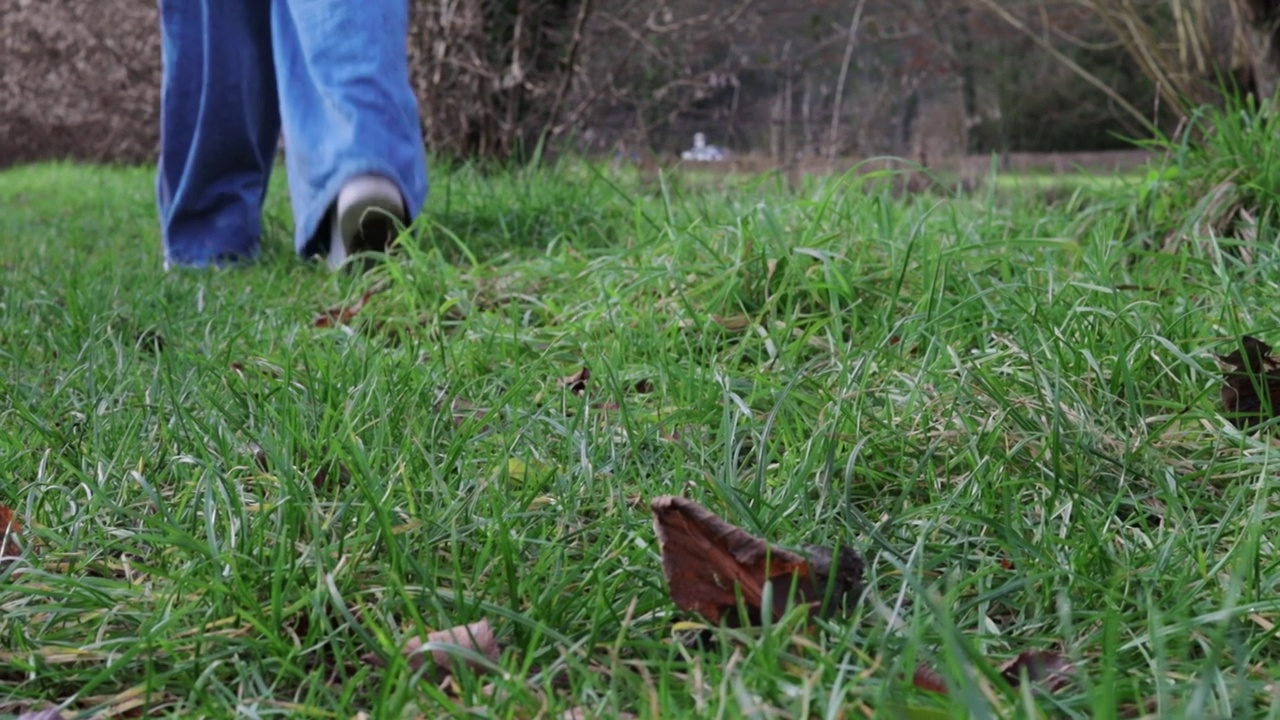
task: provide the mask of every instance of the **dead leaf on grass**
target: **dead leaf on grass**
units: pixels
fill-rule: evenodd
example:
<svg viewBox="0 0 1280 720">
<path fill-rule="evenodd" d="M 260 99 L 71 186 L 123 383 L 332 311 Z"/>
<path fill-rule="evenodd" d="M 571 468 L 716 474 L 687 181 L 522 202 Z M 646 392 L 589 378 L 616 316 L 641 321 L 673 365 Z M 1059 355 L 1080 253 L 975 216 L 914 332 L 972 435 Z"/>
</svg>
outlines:
<svg viewBox="0 0 1280 720">
<path fill-rule="evenodd" d="M 742 331 L 747 329 L 752 324 L 752 320 L 750 316 L 743 314 L 737 314 L 729 316 L 722 316 L 711 314 L 712 320 L 727 330 L 732 331 Z"/>
<path fill-rule="evenodd" d="M 1028 650 L 1001 665 L 998 670 L 1003 679 L 1013 688 L 1019 688 L 1024 679 L 1040 686 L 1046 691 L 1052 693 L 1058 692 L 1069 684 L 1072 667 L 1068 660 L 1058 651 Z M 934 668 L 922 663 L 916 667 L 912 681 L 914 686 L 919 689 L 940 694 L 948 694 L 948 689 L 943 678 Z"/>
<path fill-rule="evenodd" d="M 1221 400 L 1224 416 L 1238 428 L 1246 431 L 1280 413 L 1280 358 L 1272 357 L 1272 346 L 1252 336 L 1246 335 L 1240 338 L 1237 348 L 1227 355 L 1217 355 L 1218 359 L 1223 366 L 1223 385 L 1221 389 Z"/>
<path fill-rule="evenodd" d="M 96 718 L 110 718 L 137 717 L 154 714 L 161 709 L 171 705 L 175 700 L 173 696 L 145 685 L 136 685 L 113 695 L 89 696 L 78 697 L 77 702 L 82 705 L 102 708 L 92 715 Z"/>
<path fill-rule="evenodd" d="M 269 472 L 269 459 L 265 450 L 257 443 L 250 441 L 245 447 L 245 451 L 253 455 L 255 463 L 261 472 Z"/>
<path fill-rule="evenodd" d="M 573 395 L 582 395 L 586 390 L 587 384 L 591 376 L 590 368 L 584 364 L 582 368 L 574 374 L 561 378 L 557 383 L 557 387 L 568 389 Z"/>
<path fill-rule="evenodd" d="M 713 623 L 724 621 L 731 626 L 760 623 L 765 585 L 771 582 L 777 602 L 773 608 L 774 619 L 780 619 L 785 611 L 785 600 L 794 583 L 796 601 L 808 604 L 816 615 L 829 616 L 846 604 L 856 601 L 862 590 L 863 560 L 847 546 L 841 547 L 837 558 L 830 548 L 808 545 L 805 555 L 774 546 L 730 524 L 688 499 L 663 495 L 650 503 L 672 601 L 682 610 L 697 613 Z M 746 611 L 746 618 L 739 611 L 739 598 Z"/>
<path fill-rule="evenodd" d="M 148 328 L 139 332 L 135 341 L 135 348 L 142 352 L 158 353 L 164 350 L 167 344 L 164 335 L 154 328 Z"/>
<path fill-rule="evenodd" d="M 409 639 L 400 650 L 414 671 L 423 668 L 429 656 L 434 670 L 442 674 L 441 679 L 452 676 L 455 668 L 455 661 L 461 660 L 477 674 L 488 672 L 489 666 L 474 656 L 479 656 L 495 663 L 500 659 L 500 649 L 488 619 L 478 622 L 429 633 L 424 643 L 417 635 Z M 383 668 L 384 664 L 376 653 L 369 653 L 362 657 L 366 662 Z"/>
<path fill-rule="evenodd" d="M 338 461 L 334 460 L 325 465 L 321 465 L 312 476 L 312 486 L 317 489 L 323 489 L 335 484 L 340 487 L 348 486 L 352 478 L 351 474 L 344 464 Z M 332 479 L 336 478 L 336 484 Z"/>
<path fill-rule="evenodd" d="M 1058 692 L 1070 682 L 1069 674 L 1073 668 L 1062 654 L 1055 651 L 1029 650 L 1021 653 L 1016 657 L 1003 665 L 999 669 L 1002 676 L 1012 687 L 1019 687 L 1024 677 L 1030 682 L 1039 684 L 1049 692 Z"/>
<path fill-rule="evenodd" d="M 489 413 L 488 409 L 478 407 L 470 401 L 461 397 L 454 397 L 446 403 L 446 396 L 442 391 L 435 407 L 436 412 L 445 412 L 446 406 L 452 417 L 455 427 L 461 427 L 469 420 L 484 420 Z M 479 428 L 481 432 L 488 429 L 488 425 L 483 425 Z"/>
<path fill-rule="evenodd" d="M 1238 213 L 1242 208 L 1242 192 L 1233 179 L 1241 172 L 1237 170 L 1212 188 L 1199 199 L 1195 213 L 1197 220 L 1191 228 L 1180 226 L 1169 230 L 1163 237 L 1161 251 L 1168 253 L 1179 252 L 1184 242 L 1189 242 L 1194 238 L 1202 238 L 1210 236 L 1223 237 L 1234 236 L 1233 229 Z M 1219 246 L 1215 243 L 1205 243 L 1203 247 L 1216 258 Z"/>
<path fill-rule="evenodd" d="M 21 554 L 21 547 L 18 541 L 22 531 L 22 526 L 14 512 L 8 507 L 0 504 L 0 571 L 8 564 L 16 560 Z"/>
<path fill-rule="evenodd" d="M 347 325 L 360 313 L 371 298 L 376 295 L 389 289 L 390 285 L 384 282 L 375 285 L 364 292 L 362 296 L 354 303 L 350 305 L 341 304 L 332 306 L 323 311 L 313 319 L 312 326 L 318 328 L 327 328 Z"/>
<path fill-rule="evenodd" d="M 345 486 L 350 482 L 352 477 L 350 472 L 345 465 L 336 460 L 330 460 L 318 467 L 312 475 L 311 483 L 317 490 L 327 488 L 331 483 L 331 478 L 336 479 L 338 486 Z M 246 447 L 246 452 L 253 454 L 257 466 L 261 472 L 266 473 L 270 472 L 270 465 L 269 458 L 265 450 L 255 442 L 250 442 Z M 304 467 L 309 464 L 307 454 L 299 453 L 297 467 Z"/>
<path fill-rule="evenodd" d="M 1242 242 L 1238 249 L 1240 253 L 1241 261 L 1246 265 L 1252 265 L 1254 260 L 1254 252 L 1253 247 L 1256 243 L 1258 238 L 1258 222 L 1255 214 L 1241 207 L 1236 222 L 1236 234 Z"/>
<path fill-rule="evenodd" d="M 918 664 L 913 674 L 912 683 L 917 689 L 940 694 L 947 694 L 948 690 L 944 679 L 935 669 L 926 664 L 922 663 Z"/>
</svg>

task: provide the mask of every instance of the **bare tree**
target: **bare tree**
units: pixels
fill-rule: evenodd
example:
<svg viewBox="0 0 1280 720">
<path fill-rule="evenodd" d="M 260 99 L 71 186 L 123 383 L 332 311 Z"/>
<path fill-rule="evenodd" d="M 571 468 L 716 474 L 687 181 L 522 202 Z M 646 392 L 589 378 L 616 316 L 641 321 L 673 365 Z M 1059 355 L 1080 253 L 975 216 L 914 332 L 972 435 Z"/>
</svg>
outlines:
<svg viewBox="0 0 1280 720">
<path fill-rule="evenodd" d="M 1280 81 L 1280 0 L 1234 0 L 1232 5 L 1248 39 L 1249 61 L 1252 79 L 1261 98 L 1273 99 Z"/>
</svg>

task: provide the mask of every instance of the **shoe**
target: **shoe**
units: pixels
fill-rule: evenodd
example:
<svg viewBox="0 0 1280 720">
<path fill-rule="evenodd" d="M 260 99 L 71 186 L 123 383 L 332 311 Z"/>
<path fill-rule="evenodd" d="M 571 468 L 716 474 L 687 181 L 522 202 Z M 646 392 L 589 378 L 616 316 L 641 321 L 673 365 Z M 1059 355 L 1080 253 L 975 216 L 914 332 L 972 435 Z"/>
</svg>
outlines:
<svg viewBox="0 0 1280 720">
<path fill-rule="evenodd" d="M 329 268 L 336 269 L 342 266 L 355 254 L 370 252 L 385 252 L 398 233 L 398 226 L 404 224 L 406 217 L 402 196 L 396 184 L 384 176 L 367 174 L 353 177 L 343 187 L 338 196 L 331 224 L 331 238 L 328 260 Z"/>
</svg>

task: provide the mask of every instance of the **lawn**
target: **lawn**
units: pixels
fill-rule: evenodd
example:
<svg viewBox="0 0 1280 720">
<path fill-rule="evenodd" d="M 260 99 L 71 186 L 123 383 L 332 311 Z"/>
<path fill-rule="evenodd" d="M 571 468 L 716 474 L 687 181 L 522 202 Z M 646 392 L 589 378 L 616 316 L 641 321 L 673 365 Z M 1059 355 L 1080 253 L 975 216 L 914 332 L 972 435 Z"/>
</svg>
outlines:
<svg viewBox="0 0 1280 720">
<path fill-rule="evenodd" d="M 0 566 L 0 716 L 56 705 L 69 717 L 616 717 L 1171 717 L 1280 716 L 1280 555 L 1276 550 L 1280 454 L 1265 434 L 1246 438 L 1219 415 L 1216 352 L 1228 352 L 1242 332 L 1275 342 L 1280 261 L 1267 215 L 1255 242 L 1232 241 L 1160 208 L 1186 239 L 1174 253 L 1156 250 L 1165 227 L 1143 212 L 1141 187 L 1086 183 L 1050 204 L 1033 194 L 903 195 L 852 176 L 812 179 L 795 188 L 771 176 L 722 189 L 630 180 L 590 165 L 496 173 L 437 167 L 428 208 L 394 260 L 361 277 L 293 257 L 287 201 L 276 182 L 261 262 L 235 270 L 162 272 L 149 170 L 42 165 L 0 172 L 0 500 L 22 525 L 19 557 Z M 669 594 L 648 503 L 660 495 L 679 495 L 780 546 L 851 545 L 865 558 L 865 594 L 848 615 L 817 618 L 800 606 L 761 626 L 694 633 L 701 618 L 676 607 Z M 398 651 L 411 637 L 485 620 L 502 654 L 450 672 L 409 663 Z M 999 666 L 1036 649 L 1063 657 L 1065 683 L 1010 682 Z M 919 665 L 938 673 L 948 693 L 919 689 L 912 683 Z"/>
</svg>

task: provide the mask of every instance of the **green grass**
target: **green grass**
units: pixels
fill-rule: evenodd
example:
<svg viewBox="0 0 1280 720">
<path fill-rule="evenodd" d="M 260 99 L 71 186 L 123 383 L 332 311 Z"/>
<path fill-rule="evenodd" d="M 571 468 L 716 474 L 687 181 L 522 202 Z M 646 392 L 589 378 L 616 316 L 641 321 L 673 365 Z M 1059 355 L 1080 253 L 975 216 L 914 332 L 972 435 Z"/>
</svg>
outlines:
<svg viewBox="0 0 1280 720">
<path fill-rule="evenodd" d="M 1094 172 L 1080 172 L 1067 174 L 1041 173 L 1001 174 L 994 178 L 994 184 L 999 190 L 1030 192 L 1039 191 L 1043 192 L 1052 191 L 1068 194 L 1076 190 L 1106 190 L 1128 185 L 1144 179 L 1144 175 L 1133 171 L 1120 173 L 1101 174 Z"/>
<path fill-rule="evenodd" d="M 25 524 L 28 550 L 0 573 L 0 714 L 50 702 L 90 714 L 136 699 L 152 714 L 185 717 L 555 717 L 574 707 L 591 716 L 811 717 L 1278 716 L 1280 560 L 1275 545 L 1280 456 L 1267 438 L 1243 438 L 1217 415 L 1213 352 L 1244 331 L 1275 342 L 1280 259 L 1266 213 L 1246 264 L 1228 240 L 1200 234 L 1174 255 L 1143 249 L 1147 218 L 1130 189 L 1083 187 L 1057 204 L 997 195 L 899 198 L 849 177 L 810 181 L 795 193 L 768 179 L 726 190 L 639 186 L 581 166 L 493 175 L 438 169 L 428 210 L 400 257 L 369 278 L 331 273 L 292 257 L 287 205 L 278 184 L 271 197 L 262 262 L 232 271 L 162 273 L 149 170 L 43 165 L 0 172 L 0 498 Z M 676 640 L 672 622 L 692 619 L 670 604 L 647 506 L 658 494 L 684 494 L 749 531 L 786 545 L 852 543 L 867 557 L 868 594 L 852 618 L 807 622 L 799 610 L 763 629 L 725 631 L 711 648 L 689 649 Z M 445 690 L 395 657 L 407 637 L 488 618 L 505 646 L 497 673 L 463 673 Z M 1072 684 L 1053 695 L 1005 686 L 993 668 L 1024 650 L 1060 648 L 1076 666 Z M 312 316 L 335 302 L 351 302 L 374 282 L 387 283 L 347 329 L 312 328 Z M 910 687 L 918 662 L 936 666 L 953 690 L 943 698 Z M 582 397 L 556 385 L 586 364 L 593 374 Z M 360 659 L 371 651 L 393 662 L 383 670 Z"/>
</svg>

